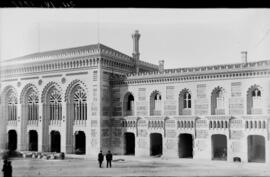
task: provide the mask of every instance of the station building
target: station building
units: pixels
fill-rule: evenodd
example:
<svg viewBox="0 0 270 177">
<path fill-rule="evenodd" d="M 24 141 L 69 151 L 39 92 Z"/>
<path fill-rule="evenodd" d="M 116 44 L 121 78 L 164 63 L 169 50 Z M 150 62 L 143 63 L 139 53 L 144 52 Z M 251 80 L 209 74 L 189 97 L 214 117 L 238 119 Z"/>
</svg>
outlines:
<svg viewBox="0 0 270 177">
<path fill-rule="evenodd" d="M 21 57 L 6 60 L 1 62 L 0 105 L 0 148 L 21 151 L 58 152 L 84 154 L 95 157 L 100 150 L 106 151 L 110 150 L 115 154 L 120 154 L 140 156 L 159 156 L 171 158 L 187 158 L 211 160 L 217 160 L 270 163 L 270 60 L 247 62 L 247 53 L 242 51 L 242 62 L 232 64 L 170 69 L 164 69 L 164 61 L 159 61 L 158 65 L 153 64 L 140 60 L 139 45 L 140 32 L 136 31 L 132 34 L 133 42 L 133 55 L 129 56 L 102 44 L 98 44 L 66 49 L 36 53 Z"/>
</svg>

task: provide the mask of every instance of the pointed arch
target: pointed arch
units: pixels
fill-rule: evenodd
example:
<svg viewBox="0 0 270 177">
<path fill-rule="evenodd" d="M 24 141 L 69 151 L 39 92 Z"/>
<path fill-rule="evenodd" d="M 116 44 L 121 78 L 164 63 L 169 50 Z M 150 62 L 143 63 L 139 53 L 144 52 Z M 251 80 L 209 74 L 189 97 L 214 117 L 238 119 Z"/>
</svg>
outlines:
<svg viewBox="0 0 270 177">
<path fill-rule="evenodd" d="M 247 96 L 246 94 L 247 100 L 247 114 L 261 114 L 262 112 L 263 102 L 262 104 L 263 92 L 263 88 L 260 86 L 256 84 L 253 85 L 248 88 L 247 92 Z"/>
<path fill-rule="evenodd" d="M 214 115 L 218 115 L 216 114 L 220 115 L 225 114 L 225 89 L 222 87 L 218 86 L 214 88 L 211 94 L 211 114 Z"/>
<path fill-rule="evenodd" d="M 20 97 L 20 102 L 21 104 L 26 102 L 27 101 L 26 94 L 27 94 L 31 91 L 35 93 L 38 97 L 39 94 L 37 93 L 39 93 L 37 88 L 34 84 L 30 83 L 29 83 L 25 85 L 21 92 Z"/>
<path fill-rule="evenodd" d="M 51 90 L 53 88 L 54 88 L 60 92 L 62 96 L 62 92 L 63 93 L 61 86 L 57 83 L 52 81 L 48 83 L 47 83 L 45 87 L 43 88 L 41 96 L 41 102 L 43 103 L 48 102 L 47 98 L 48 94 Z"/>
<path fill-rule="evenodd" d="M 131 116 L 135 115 L 134 114 L 135 109 L 134 108 L 134 94 L 131 94 L 133 93 L 129 91 L 124 94 L 123 103 L 123 107 L 124 115 Z"/>
<path fill-rule="evenodd" d="M 162 110 L 162 96 L 160 91 L 156 90 L 154 90 L 150 95 L 150 115 L 161 115 L 162 113 L 161 114 Z"/>
<path fill-rule="evenodd" d="M 191 103 L 192 95 L 190 89 L 185 88 L 181 90 L 179 94 L 178 100 L 179 110 L 179 115 L 191 115 Z"/>
<path fill-rule="evenodd" d="M 65 93 L 65 101 L 67 102 L 71 102 L 71 100 L 70 96 L 72 92 L 73 90 L 74 92 L 74 88 L 79 87 L 83 89 L 86 93 L 87 96 L 88 94 L 88 90 L 86 84 L 80 80 L 76 79 L 72 81 L 68 86 Z"/>
<path fill-rule="evenodd" d="M 2 102 L 0 103 L 7 103 L 8 99 L 8 96 L 11 94 L 16 97 L 16 102 L 18 102 L 18 94 L 16 90 L 13 86 L 9 85 L 7 86 L 3 89 L 3 90 L 1 94 L 1 100 Z"/>
</svg>

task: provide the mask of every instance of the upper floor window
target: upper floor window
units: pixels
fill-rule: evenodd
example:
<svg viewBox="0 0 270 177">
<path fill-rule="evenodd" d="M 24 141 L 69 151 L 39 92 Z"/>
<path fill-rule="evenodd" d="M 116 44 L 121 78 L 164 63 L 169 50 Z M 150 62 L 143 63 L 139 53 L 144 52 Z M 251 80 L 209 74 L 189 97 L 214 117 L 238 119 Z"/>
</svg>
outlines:
<svg viewBox="0 0 270 177">
<path fill-rule="evenodd" d="M 124 115 L 128 116 L 130 115 L 134 115 L 134 97 L 131 93 L 127 93 L 124 97 L 124 110 L 123 108 L 124 112 Z"/>
<path fill-rule="evenodd" d="M 225 114 L 225 102 L 224 93 L 224 89 L 220 87 L 218 87 L 214 89 L 211 95 L 211 114 L 214 115 L 220 115 Z"/>
<path fill-rule="evenodd" d="M 16 120 L 17 120 L 17 98 L 15 94 L 13 93 L 11 93 L 8 98 L 8 119 L 9 121 Z"/>
<path fill-rule="evenodd" d="M 263 103 L 262 102 L 262 95 L 260 87 L 256 85 L 255 85 L 251 87 L 250 88 L 247 93 L 247 114 L 261 114 L 262 112 Z"/>
<path fill-rule="evenodd" d="M 190 90 L 185 89 L 181 91 L 179 97 L 179 114 L 182 115 L 191 115 L 191 95 L 189 91 Z"/>
<path fill-rule="evenodd" d="M 150 97 L 150 115 L 161 115 L 162 107 L 162 98 L 160 93 L 156 91 L 152 93 Z"/>
<path fill-rule="evenodd" d="M 37 93 L 35 92 L 33 92 L 29 94 L 28 97 L 27 104 L 28 120 L 38 120 L 38 102 L 39 102 Z"/>
<path fill-rule="evenodd" d="M 73 100 L 74 112 L 74 120 L 87 120 L 87 100 L 86 93 L 83 89 L 79 87 L 79 89 L 78 87 L 74 94 Z"/>
<path fill-rule="evenodd" d="M 62 103 L 61 96 L 59 92 L 60 91 L 54 90 L 53 90 L 50 95 L 50 104 L 49 108 L 50 116 L 50 120 L 61 120 L 62 118 Z"/>
</svg>

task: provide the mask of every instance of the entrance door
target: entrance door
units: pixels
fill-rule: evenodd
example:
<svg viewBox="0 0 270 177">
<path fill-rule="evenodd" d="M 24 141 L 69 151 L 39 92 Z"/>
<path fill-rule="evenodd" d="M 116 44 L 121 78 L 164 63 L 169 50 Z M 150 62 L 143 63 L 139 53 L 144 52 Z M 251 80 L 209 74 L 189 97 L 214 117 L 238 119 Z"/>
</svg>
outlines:
<svg viewBox="0 0 270 177">
<path fill-rule="evenodd" d="M 248 137 L 248 162 L 265 162 L 265 138 L 263 136 L 259 135 L 251 135 L 249 136 Z"/>
<path fill-rule="evenodd" d="M 60 152 L 61 150 L 61 136 L 59 131 L 51 131 L 51 152 Z"/>
<path fill-rule="evenodd" d="M 85 133 L 82 131 L 77 131 L 75 134 L 75 153 L 78 154 L 85 154 L 86 144 L 86 140 L 85 140 L 86 138 Z"/>
<path fill-rule="evenodd" d="M 150 155 L 153 156 L 161 156 L 162 154 L 162 135 L 159 133 L 151 133 L 150 136 Z"/>
<path fill-rule="evenodd" d="M 191 134 L 180 134 L 179 137 L 179 141 L 178 145 L 179 155 L 180 158 L 193 158 L 193 139 Z"/>
<path fill-rule="evenodd" d="M 37 131 L 33 130 L 30 130 L 29 133 L 29 151 L 37 151 L 38 149 L 38 135 Z"/>
<path fill-rule="evenodd" d="M 212 135 L 212 159 L 215 160 L 227 160 L 227 139 L 225 135 L 217 134 L 216 135 Z"/>
<path fill-rule="evenodd" d="M 17 148 L 17 134 L 15 130 L 9 130 L 8 133 L 8 149 L 11 151 L 15 151 Z"/>
<path fill-rule="evenodd" d="M 125 140 L 125 155 L 135 155 L 135 137 L 134 133 L 128 133 L 128 132 L 124 134 Z"/>
</svg>

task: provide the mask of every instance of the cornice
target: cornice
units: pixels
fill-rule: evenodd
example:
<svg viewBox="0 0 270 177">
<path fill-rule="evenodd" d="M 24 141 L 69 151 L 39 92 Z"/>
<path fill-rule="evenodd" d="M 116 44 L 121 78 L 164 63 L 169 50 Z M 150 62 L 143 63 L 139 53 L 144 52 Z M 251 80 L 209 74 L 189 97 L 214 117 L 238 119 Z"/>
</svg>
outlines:
<svg viewBox="0 0 270 177">
<path fill-rule="evenodd" d="M 206 81 L 214 81 L 219 80 L 238 79 L 245 79 L 262 77 L 265 78 L 269 78 L 270 76 L 270 71 L 264 71 L 256 72 L 258 71 L 255 71 L 251 72 L 245 72 L 222 74 L 217 73 L 215 74 L 208 74 L 202 75 L 198 73 L 197 75 L 183 76 L 179 76 L 169 77 L 171 76 L 156 78 L 149 78 L 133 80 L 125 79 L 111 81 L 112 86 L 113 85 L 136 85 L 140 84 L 144 85 L 153 84 L 175 83 L 191 82 Z M 125 76 L 121 77 L 124 78 L 124 77 Z"/>
<path fill-rule="evenodd" d="M 157 77 L 170 76 L 189 75 L 198 73 L 202 74 L 215 73 L 225 72 L 242 71 L 251 71 L 261 69 L 270 69 L 270 60 L 263 60 L 265 61 L 250 62 L 245 64 L 243 63 L 232 64 L 218 65 L 207 66 L 197 67 L 180 68 L 172 69 L 167 69 L 162 72 L 157 71 L 153 72 L 147 72 L 141 73 L 135 74 L 137 73 L 131 73 L 127 75 L 128 79 L 133 79 L 150 78 Z"/>
<path fill-rule="evenodd" d="M 246 66 L 241 68 L 240 69 L 238 63 L 236 66 L 232 66 L 231 69 L 224 69 L 218 70 L 219 67 L 212 66 L 212 69 L 200 71 L 200 69 L 206 67 L 199 67 L 194 70 L 194 68 L 183 70 L 186 72 L 176 72 L 172 70 L 174 72 L 163 72 L 165 73 L 154 72 L 134 74 L 127 74 L 126 79 L 117 81 L 112 81 L 112 85 L 130 84 L 128 85 L 137 84 L 151 84 L 156 83 L 154 84 L 163 83 L 192 82 L 201 81 L 201 80 L 205 81 L 231 79 L 243 79 L 248 78 L 265 77 L 269 78 L 270 74 L 270 60 L 266 61 L 250 63 Z M 227 68 L 227 64 L 226 66 L 221 68 Z"/>
</svg>

